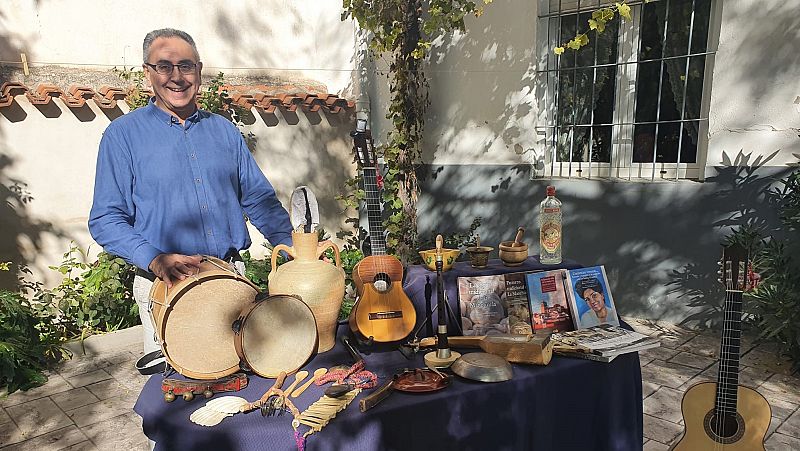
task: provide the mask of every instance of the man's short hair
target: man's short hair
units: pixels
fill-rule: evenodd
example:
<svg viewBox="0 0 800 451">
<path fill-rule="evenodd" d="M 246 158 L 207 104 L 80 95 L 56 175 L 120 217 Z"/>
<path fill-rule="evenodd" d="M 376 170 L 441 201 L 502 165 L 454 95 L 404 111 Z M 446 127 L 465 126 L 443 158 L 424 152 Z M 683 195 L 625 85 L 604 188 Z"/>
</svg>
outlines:
<svg viewBox="0 0 800 451">
<path fill-rule="evenodd" d="M 579 279 L 575 285 L 575 289 L 578 294 L 582 297 L 585 290 L 590 289 L 602 294 L 603 290 L 602 285 L 596 277 L 591 276 Z"/>
<path fill-rule="evenodd" d="M 151 31 L 145 37 L 143 43 L 143 62 L 148 63 L 150 49 L 154 41 L 158 38 L 164 38 L 177 37 L 187 42 L 191 46 L 195 53 L 195 55 L 199 60 L 199 53 L 192 37 L 187 33 L 183 31 L 171 28 L 164 28 Z"/>
</svg>

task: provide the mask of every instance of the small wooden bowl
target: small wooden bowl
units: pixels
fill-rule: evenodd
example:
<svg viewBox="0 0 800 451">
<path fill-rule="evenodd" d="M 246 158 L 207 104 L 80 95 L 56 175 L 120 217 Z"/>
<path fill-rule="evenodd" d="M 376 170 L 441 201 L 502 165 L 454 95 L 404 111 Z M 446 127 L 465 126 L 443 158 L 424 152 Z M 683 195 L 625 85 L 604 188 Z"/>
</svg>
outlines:
<svg viewBox="0 0 800 451">
<path fill-rule="evenodd" d="M 466 248 L 466 251 L 470 257 L 471 266 L 475 268 L 483 268 L 487 267 L 490 253 L 493 251 L 494 247 L 484 246 L 474 246 Z"/>
<path fill-rule="evenodd" d="M 528 245 L 525 243 L 515 246 L 513 241 L 505 241 L 500 243 L 499 248 L 499 256 L 505 266 L 519 266 L 528 258 Z"/>
<path fill-rule="evenodd" d="M 460 253 L 459 249 L 445 249 L 442 249 L 443 268 L 442 269 L 443 272 L 449 270 L 453 265 Z M 427 269 L 432 271 L 436 271 L 436 249 L 432 249 L 428 250 L 418 251 Z"/>
</svg>

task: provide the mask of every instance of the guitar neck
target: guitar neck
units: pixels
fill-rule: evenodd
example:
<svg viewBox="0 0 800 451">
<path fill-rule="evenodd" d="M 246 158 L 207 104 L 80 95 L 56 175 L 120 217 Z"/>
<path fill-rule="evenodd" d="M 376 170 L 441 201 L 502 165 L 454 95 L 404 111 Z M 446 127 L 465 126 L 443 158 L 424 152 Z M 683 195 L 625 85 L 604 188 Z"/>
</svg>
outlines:
<svg viewBox="0 0 800 451">
<path fill-rule="evenodd" d="M 377 169 L 365 167 L 363 170 L 363 179 L 365 194 L 365 200 L 367 211 L 369 227 L 369 233 L 372 255 L 386 255 L 386 243 L 383 231 L 383 224 L 381 210 L 380 193 L 377 181 Z"/>
<path fill-rule="evenodd" d="M 724 324 L 720 349 L 720 356 L 715 404 L 715 410 L 723 414 L 736 414 L 738 398 L 739 365 L 741 338 L 742 306 L 742 292 L 735 290 L 727 290 L 724 311 Z"/>
</svg>

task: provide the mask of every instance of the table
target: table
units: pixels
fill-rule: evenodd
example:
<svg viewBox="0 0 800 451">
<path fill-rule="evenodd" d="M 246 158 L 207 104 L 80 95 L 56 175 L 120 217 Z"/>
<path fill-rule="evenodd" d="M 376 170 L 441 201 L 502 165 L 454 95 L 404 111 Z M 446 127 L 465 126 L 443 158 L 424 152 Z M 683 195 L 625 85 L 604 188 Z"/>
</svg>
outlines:
<svg viewBox="0 0 800 451">
<path fill-rule="evenodd" d="M 514 365 L 514 378 L 507 382 L 487 384 L 454 378 L 452 385 L 443 391 L 422 395 L 396 392 L 375 408 L 363 414 L 358 410 L 357 399 L 322 431 L 310 436 L 306 444 L 308 450 L 497 450 L 510 449 L 563 450 L 641 450 L 643 437 L 641 377 L 638 354 L 619 355 L 611 364 L 557 357 L 546 367 Z M 157 443 L 156 450 L 289 450 L 296 449 L 289 415 L 262 418 L 258 412 L 233 415 L 214 428 L 206 428 L 189 423 L 189 414 L 204 404 L 204 400 L 164 402 L 160 388 L 162 377 L 155 374 L 146 383 L 134 408 L 142 418 L 144 433 Z M 378 374 L 381 384 L 395 372 L 403 368 L 424 366 L 421 352 L 410 362 L 397 351 L 363 353 L 368 367 Z M 434 275 L 430 280 L 435 285 L 435 275 L 420 267 L 410 267 L 405 284 L 416 307 L 424 312 L 426 275 Z M 333 350 L 316 356 L 305 368 L 310 372 L 317 368 L 352 362 L 340 342 Z M 250 400 L 258 399 L 274 381 L 252 376 L 248 387 L 236 394 Z M 301 411 L 321 396 L 323 388 L 312 386 L 294 402 Z M 454 269 L 445 273 L 449 279 L 472 269 L 457 262 Z M 543 269 L 534 258 L 523 266 L 509 271 Z M 339 335 L 347 334 L 347 325 L 340 325 Z M 578 264 L 565 262 L 565 268 Z M 450 294 L 452 304 L 457 297 Z M 421 292 L 423 305 L 419 305 Z"/>
</svg>

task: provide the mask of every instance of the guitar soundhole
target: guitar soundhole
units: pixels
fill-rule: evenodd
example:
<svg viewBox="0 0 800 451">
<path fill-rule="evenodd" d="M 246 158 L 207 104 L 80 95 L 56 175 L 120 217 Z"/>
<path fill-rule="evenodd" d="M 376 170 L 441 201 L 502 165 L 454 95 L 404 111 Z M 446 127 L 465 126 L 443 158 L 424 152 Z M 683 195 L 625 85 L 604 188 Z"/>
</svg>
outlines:
<svg viewBox="0 0 800 451">
<path fill-rule="evenodd" d="M 379 273 L 374 276 L 373 285 L 378 292 L 383 293 L 388 292 L 391 287 L 391 279 L 388 274 L 384 273 Z"/>
<path fill-rule="evenodd" d="M 731 444 L 736 442 L 742 438 L 745 431 L 745 427 L 743 419 L 738 413 L 732 414 L 725 414 L 720 417 L 714 414 L 714 410 L 710 410 L 706 415 L 704 421 L 704 426 L 706 434 L 715 441 L 722 444 Z"/>
</svg>

